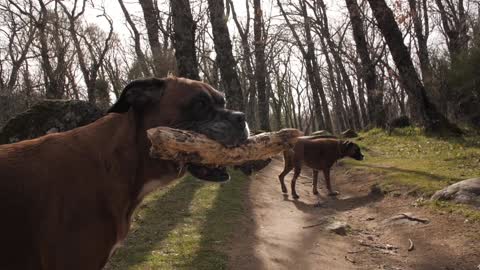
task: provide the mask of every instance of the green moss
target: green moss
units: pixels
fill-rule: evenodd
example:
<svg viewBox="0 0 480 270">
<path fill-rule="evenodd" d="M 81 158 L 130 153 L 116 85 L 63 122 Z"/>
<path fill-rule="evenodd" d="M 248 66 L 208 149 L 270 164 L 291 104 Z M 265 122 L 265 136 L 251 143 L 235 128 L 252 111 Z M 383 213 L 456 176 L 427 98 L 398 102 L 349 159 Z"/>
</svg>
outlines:
<svg viewBox="0 0 480 270">
<path fill-rule="evenodd" d="M 384 190 L 390 191 L 400 189 L 410 190 L 413 195 L 430 196 L 436 191 L 456 182 L 466 179 L 480 176 L 480 136 L 456 137 L 444 137 L 426 136 L 422 129 L 409 127 L 401 129 L 395 129 L 390 136 L 381 129 L 374 129 L 361 134 L 361 139 L 356 141 L 362 148 L 366 157 L 365 161 L 348 161 L 347 163 L 353 165 L 360 170 L 364 170 L 382 175 L 380 184 Z M 466 208 L 461 206 L 457 207 Z"/>
<path fill-rule="evenodd" d="M 228 258 L 225 247 L 233 233 L 234 227 L 243 213 L 242 199 L 246 191 L 248 181 L 242 173 L 235 171 L 231 171 L 232 180 L 224 184 L 207 183 L 188 177 L 164 189 L 149 195 L 136 212 L 134 216 L 134 222 L 124 247 L 119 249 L 111 261 L 108 269 L 226 269 Z"/>
</svg>

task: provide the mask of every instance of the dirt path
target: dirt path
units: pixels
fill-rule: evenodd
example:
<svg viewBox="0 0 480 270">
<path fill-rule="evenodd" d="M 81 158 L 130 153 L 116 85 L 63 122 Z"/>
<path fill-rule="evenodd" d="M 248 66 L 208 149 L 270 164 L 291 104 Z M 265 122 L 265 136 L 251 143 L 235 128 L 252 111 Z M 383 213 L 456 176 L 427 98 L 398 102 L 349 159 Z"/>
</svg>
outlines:
<svg viewBox="0 0 480 270">
<path fill-rule="evenodd" d="M 413 198 L 402 195 L 398 197 L 375 195 L 370 193 L 371 186 L 376 182 L 381 181 L 381 176 L 349 171 L 340 165 L 335 168 L 333 179 L 341 195 L 336 199 L 326 197 L 322 182 L 319 197 L 311 193 L 311 170 L 304 169 L 297 183 L 297 191 L 301 198 L 293 201 L 290 196 L 281 194 L 277 176 L 281 172 L 283 164 L 281 159 L 275 159 L 268 167 L 252 177 L 246 203 L 247 214 L 243 220 L 232 243 L 230 269 L 405 269 L 425 270 L 448 269 L 461 269 L 478 270 L 480 265 L 480 225 L 468 222 L 462 217 L 415 207 Z M 346 222 L 350 227 L 346 236 L 342 236 L 328 230 L 327 226 L 334 221 Z M 384 220 L 401 213 L 429 220 L 428 224 L 404 219 L 386 224 Z M 414 249 L 409 252 L 410 240 L 414 243 Z M 292 174 L 286 177 L 288 186 Z"/>
</svg>

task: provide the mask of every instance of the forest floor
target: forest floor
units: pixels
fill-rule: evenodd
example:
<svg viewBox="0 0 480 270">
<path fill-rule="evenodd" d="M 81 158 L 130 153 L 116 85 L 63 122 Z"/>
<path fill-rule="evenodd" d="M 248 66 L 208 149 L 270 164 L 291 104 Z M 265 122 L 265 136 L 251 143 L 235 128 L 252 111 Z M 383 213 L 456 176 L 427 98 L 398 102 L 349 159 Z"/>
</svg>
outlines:
<svg viewBox="0 0 480 270">
<path fill-rule="evenodd" d="M 332 179 L 340 195 L 335 198 L 326 196 L 323 181 L 319 182 L 320 195 L 313 195 L 311 188 L 311 169 L 305 168 L 296 184 L 300 198 L 294 201 L 290 194 L 282 194 L 277 176 L 283 169 L 282 157 L 275 158 L 268 167 L 248 178 L 235 171 L 229 183 L 221 185 L 208 184 L 188 178 L 151 195 L 136 213 L 133 227 L 125 244 L 114 257 L 107 269 L 334 269 L 414 269 L 418 270 L 437 269 L 480 269 L 480 212 L 467 207 L 444 203 L 432 203 L 427 200 L 433 192 L 451 183 L 474 176 L 480 176 L 480 139 L 474 137 L 465 139 L 444 139 L 425 136 L 415 129 L 405 129 L 388 136 L 382 131 L 374 130 L 362 135 L 356 142 L 360 144 L 366 157 L 364 161 L 343 160 L 334 166 Z M 344 225 L 339 234 L 329 228 L 334 224 Z M 288 188 L 292 174 L 286 176 Z"/>
</svg>

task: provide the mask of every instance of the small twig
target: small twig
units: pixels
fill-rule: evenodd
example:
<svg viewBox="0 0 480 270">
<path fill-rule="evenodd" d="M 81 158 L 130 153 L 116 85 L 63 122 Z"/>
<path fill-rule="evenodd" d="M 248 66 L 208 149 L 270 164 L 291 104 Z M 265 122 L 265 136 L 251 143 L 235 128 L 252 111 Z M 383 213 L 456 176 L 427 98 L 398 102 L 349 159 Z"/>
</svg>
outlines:
<svg viewBox="0 0 480 270">
<path fill-rule="evenodd" d="M 367 242 L 360 241 L 360 245 L 363 246 L 379 249 L 388 250 L 395 250 L 399 248 L 392 245 L 385 245 L 371 244 L 365 243 Z"/>
<path fill-rule="evenodd" d="M 357 263 L 356 262 L 354 259 L 350 259 L 347 255 L 345 255 L 345 259 L 353 264 Z"/>
<path fill-rule="evenodd" d="M 415 250 L 413 249 L 415 248 L 414 245 L 413 241 L 409 238 L 408 240 L 410 244 L 408 250 L 409 251 Z"/>
<path fill-rule="evenodd" d="M 420 218 L 408 215 L 409 214 L 402 213 L 401 215 L 406 218 L 413 221 L 417 221 L 423 223 L 424 223 L 424 224 L 429 222 L 429 220 L 427 219 Z"/>
<path fill-rule="evenodd" d="M 324 224 L 325 223 L 323 220 L 323 222 L 316 224 L 305 226 L 301 227 L 304 229 L 315 227 L 319 226 Z"/>
<path fill-rule="evenodd" d="M 360 253 L 366 250 L 364 249 L 360 249 L 362 250 L 351 251 L 347 251 L 348 254 L 351 254 Z"/>
</svg>

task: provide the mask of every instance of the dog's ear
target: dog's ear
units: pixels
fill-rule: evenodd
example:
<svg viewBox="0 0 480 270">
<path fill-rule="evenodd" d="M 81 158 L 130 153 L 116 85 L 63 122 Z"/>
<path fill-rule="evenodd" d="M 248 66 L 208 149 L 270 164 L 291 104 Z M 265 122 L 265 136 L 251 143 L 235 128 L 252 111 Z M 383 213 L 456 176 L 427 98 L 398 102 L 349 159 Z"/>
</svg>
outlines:
<svg viewBox="0 0 480 270">
<path fill-rule="evenodd" d="M 148 79 L 136 80 L 131 82 L 125 87 L 120 96 L 116 102 L 108 111 L 108 113 L 114 112 L 117 113 L 123 113 L 127 112 L 130 108 L 141 111 L 147 106 L 159 101 L 163 94 L 166 83 L 163 79 L 152 78 Z"/>
</svg>

